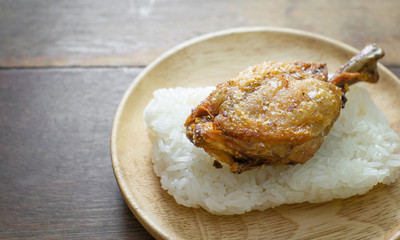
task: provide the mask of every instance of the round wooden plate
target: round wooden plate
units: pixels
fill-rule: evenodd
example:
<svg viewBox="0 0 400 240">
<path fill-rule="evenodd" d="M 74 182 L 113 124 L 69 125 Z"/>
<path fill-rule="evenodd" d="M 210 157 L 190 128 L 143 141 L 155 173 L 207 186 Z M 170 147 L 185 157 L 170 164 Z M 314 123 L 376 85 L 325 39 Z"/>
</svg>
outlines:
<svg viewBox="0 0 400 240">
<path fill-rule="evenodd" d="M 400 179 L 389 186 L 379 185 L 365 195 L 318 204 L 301 204 L 285 205 L 264 211 L 253 211 L 242 215 L 224 216 L 213 215 L 201 209 L 188 208 L 177 204 L 173 198 L 161 187 L 158 177 L 154 174 L 151 159 L 151 144 L 147 136 L 142 113 L 152 96 L 154 89 L 170 87 L 191 87 L 215 85 L 230 78 L 238 72 L 249 66 L 265 60 L 285 61 L 289 60 L 310 61 L 321 63 L 327 63 L 329 70 L 333 72 L 353 56 L 357 50 L 337 41 L 311 33 L 289 29 L 256 27 L 227 30 L 199 37 L 184 43 L 170 50 L 151 63 L 135 80 L 125 94 L 117 110 L 112 130 L 111 143 L 112 162 L 116 178 L 124 198 L 134 215 L 156 239 L 344 239 L 394 239 L 400 237 Z M 381 79 L 377 85 L 369 86 L 369 90 L 378 106 L 383 110 L 394 130 L 400 135 L 400 81 L 381 64 L 379 68 Z"/>
</svg>

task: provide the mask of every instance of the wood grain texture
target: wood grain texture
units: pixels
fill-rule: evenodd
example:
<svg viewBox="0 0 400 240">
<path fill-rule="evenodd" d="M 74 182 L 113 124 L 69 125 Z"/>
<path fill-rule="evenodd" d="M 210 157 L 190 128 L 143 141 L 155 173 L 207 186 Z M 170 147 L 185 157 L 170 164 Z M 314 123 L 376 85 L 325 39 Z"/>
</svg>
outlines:
<svg viewBox="0 0 400 240">
<path fill-rule="evenodd" d="M 304 0 L 299 1 L 227 0 L 216 1 L 176 0 L 147 0 L 87 1 L 69 0 L 52 1 L 40 0 L 0 0 L 0 239 L 148 239 L 152 238 L 134 217 L 124 202 L 113 175 L 109 154 L 109 140 L 113 115 L 123 93 L 133 78 L 152 60 L 168 49 L 184 41 L 203 34 L 229 28 L 247 26 L 268 26 L 287 27 L 310 31 L 332 37 L 358 48 L 371 41 L 377 42 L 387 51 L 383 63 L 399 77 L 400 73 L 400 27 L 400 1 L 392 0 L 350 1 L 344 0 L 330 1 Z M 233 222 L 228 218 L 218 218 L 201 212 L 192 219 L 179 222 L 184 227 L 181 232 L 185 233 L 185 227 L 194 226 L 201 229 L 203 235 L 216 231 L 209 237 L 222 238 L 247 233 L 244 225 L 237 227 L 232 231 Z M 333 211 L 346 212 L 350 222 L 371 222 L 387 232 L 393 224 L 385 216 L 394 216 L 398 212 L 389 212 L 379 208 L 368 214 L 360 216 L 358 212 L 367 207 L 356 198 L 352 198 L 343 205 L 332 205 Z M 273 234 L 286 238 L 295 233 L 286 229 L 296 224 L 286 222 L 286 217 L 292 217 L 289 213 L 269 211 L 262 218 L 253 212 L 247 216 L 260 221 L 277 217 L 270 227 L 260 230 L 266 234 Z M 382 201 L 380 193 L 396 194 L 396 189 L 378 189 L 376 193 L 360 200 L 367 202 Z M 162 198 L 156 200 L 174 201 L 161 188 Z M 301 214 L 303 205 L 293 206 L 292 212 Z M 112 66 L 112 68 L 78 68 L 81 66 Z M 397 201 L 385 202 L 382 206 L 400 205 Z M 173 219 L 168 218 L 170 212 L 165 212 L 165 218 L 175 224 Z M 180 206 L 178 214 L 184 213 L 187 209 Z M 209 221 L 211 225 L 198 225 L 203 221 Z M 308 225 L 306 229 L 312 229 L 317 226 Z M 252 231 L 259 226 L 248 226 Z M 131 66 L 139 68 L 120 68 L 124 66 Z M 391 108 L 396 109 L 397 103 L 393 103 Z M 224 224 L 227 228 L 219 228 L 220 224 Z M 186 237 L 199 237 L 190 234 Z M 41 69 L 23 69 L 32 67 Z"/>
<path fill-rule="evenodd" d="M 0 0 L 0 67 L 79 66 L 143 66 L 168 49 L 184 41 L 203 34 L 228 28 L 248 26 L 267 26 L 286 27 L 309 31 L 329 36 L 361 49 L 365 44 L 373 41 L 379 43 L 388 53 L 382 63 L 399 65 L 400 46 L 398 42 L 400 34 L 400 1 L 392 0 L 353 0 L 321 1 L 309 0 L 295 1 L 291 0 L 275 1 L 249 0 L 196 1 L 168 0 L 123 0 L 110 2 L 91 0 L 87 1 L 67 0 L 56 1 L 36 0 L 29 1 L 21 0 L 8 1 Z"/>
<path fill-rule="evenodd" d="M 138 239 L 153 239 L 133 216 L 122 197 L 114 176 L 110 158 L 109 143 L 111 127 L 116 108 L 124 91 L 141 69 L 84 69 L 14 70 L 0 71 L 0 225 L 0 239 Z"/>
<path fill-rule="evenodd" d="M 131 85 L 123 99 L 114 122 L 112 136 L 112 151 L 113 165 L 119 186 L 131 210 L 142 223 L 156 238 L 163 239 L 309 239 L 372 239 L 388 240 L 397 238 L 400 233 L 400 180 L 388 186 L 378 185 L 366 194 L 345 199 L 340 199 L 317 204 L 308 203 L 284 205 L 261 212 L 255 211 L 239 215 L 219 216 L 211 214 L 201 209 L 188 208 L 178 204 L 160 185 L 160 180 L 153 172 L 153 166 L 151 162 L 151 141 L 145 137 L 146 131 L 143 122 L 143 110 L 150 100 L 155 89 L 180 86 L 185 87 L 193 87 L 214 85 L 229 78 L 237 72 L 252 64 L 265 60 L 286 61 L 296 59 L 302 61 L 326 62 L 328 67 L 332 71 L 345 63 L 357 51 L 338 42 L 296 31 L 285 31 L 270 29 L 256 29 L 252 28 L 238 32 L 228 32 L 194 40 L 189 45 L 181 45 L 157 60 L 157 64 L 152 65 Z M 392 107 L 400 102 L 400 80 L 385 68 L 380 67 L 381 82 L 369 88 L 372 97 L 387 117 L 393 130 L 400 134 L 400 109 Z M 248 42 L 250 46 L 243 46 L 242 42 Z"/>
</svg>

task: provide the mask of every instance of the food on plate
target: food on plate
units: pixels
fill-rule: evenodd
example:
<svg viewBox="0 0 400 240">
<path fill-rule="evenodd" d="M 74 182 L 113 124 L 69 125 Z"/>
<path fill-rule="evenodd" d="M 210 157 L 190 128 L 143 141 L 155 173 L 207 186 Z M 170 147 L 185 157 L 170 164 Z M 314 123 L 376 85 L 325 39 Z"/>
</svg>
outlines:
<svg viewBox="0 0 400 240">
<path fill-rule="evenodd" d="M 215 90 L 196 107 L 192 111 L 185 123 L 188 138 L 198 147 L 202 148 L 216 159 L 213 166 L 222 167 L 221 162 L 229 165 L 232 172 L 237 173 L 267 165 L 278 165 L 304 163 L 311 158 L 320 147 L 340 113 L 341 108 L 345 103 L 346 99 L 344 95 L 349 85 L 359 81 L 372 82 L 378 82 L 377 60 L 385 54 L 376 44 L 366 45 L 363 50 L 335 73 L 329 80 L 326 64 L 294 62 L 264 62 L 248 68 L 230 80 L 218 85 Z"/>
<path fill-rule="evenodd" d="M 160 177 L 161 186 L 180 204 L 189 207 L 202 208 L 214 214 L 225 215 L 240 214 L 254 210 L 263 210 L 285 204 L 308 202 L 323 202 L 338 198 L 346 198 L 359 194 L 364 194 L 379 183 L 389 184 L 395 181 L 399 174 L 400 167 L 399 138 L 391 128 L 383 113 L 374 103 L 366 89 L 360 83 L 350 87 L 346 94 L 347 102 L 319 148 L 311 158 L 302 164 L 265 166 L 244 171 L 240 174 L 233 174 L 227 164 L 221 168 L 212 167 L 215 158 L 201 148 L 195 146 L 186 135 L 187 130 L 184 124 L 192 109 L 216 90 L 216 87 L 194 88 L 177 88 L 159 89 L 154 92 L 153 97 L 144 112 L 144 118 L 152 145 L 152 160 L 156 175 Z M 314 69 L 320 69 L 316 63 Z M 343 85 L 344 90 L 338 89 L 345 92 L 347 88 Z"/>
<path fill-rule="evenodd" d="M 180 204 L 189 207 L 200 207 L 214 214 L 239 214 L 253 210 L 263 210 L 285 204 L 308 202 L 323 202 L 338 198 L 346 198 L 359 194 L 364 194 L 379 183 L 389 184 L 393 182 L 399 174 L 400 164 L 399 139 L 396 133 L 391 129 L 387 120 L 381 111 L 374 103 L 368 93 L 359 83 L 350 87 L 350 91 L 346 95 L 348 102 L 318 151 L 305 164 L 270 166 L 246 171 L 240 174 L 234 174 L 226 167 L 219 169 L 212 166 L 214 159 L 201 148 L 195 147 L 186 136 L 186 128 L 182 125 L 193 107 L 213 91 L 214 87 L 200 88 L 183 88 L 161 89 L 155 90 L 153 98 L 146 108 L 144 114 L 145 120 L 152 143 L 152 159 L 156 175 L 160 177 L 161 186 Z"/>
</svg>

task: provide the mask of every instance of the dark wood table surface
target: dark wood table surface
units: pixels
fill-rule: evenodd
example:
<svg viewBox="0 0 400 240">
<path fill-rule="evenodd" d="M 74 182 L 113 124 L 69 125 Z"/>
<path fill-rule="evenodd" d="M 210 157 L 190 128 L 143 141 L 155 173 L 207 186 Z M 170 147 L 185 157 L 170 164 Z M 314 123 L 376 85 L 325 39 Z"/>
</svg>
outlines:
<svg viewBox="0 0 400 240">
<path fill-rule="evenodd" d="M 138 222 L 125 203 L 113 174 L 110 155 L 110 134 L 115 111 L 124 92 L 137 75 L 155 58 L 171 47 L 189 39 L 206 33 L 230 28 L 248 26 L 269 26 L 295 28 L 328 36 L 360 49 L 368 42 L 377 42 L 385 49 L 386 55 L 382 63 L 400 77 L 400 1 L 394 0 L 319 1 L 315 0 L 300 1 L 224 0 L 220 1 L 206 0 L 201 1 L 165 0 L 88 1 L 64 0 L 57 1 L 37 0 L 0 0 L 0 239 L 84 239 L 152 239 L 151 235 Z"/>
</svg>

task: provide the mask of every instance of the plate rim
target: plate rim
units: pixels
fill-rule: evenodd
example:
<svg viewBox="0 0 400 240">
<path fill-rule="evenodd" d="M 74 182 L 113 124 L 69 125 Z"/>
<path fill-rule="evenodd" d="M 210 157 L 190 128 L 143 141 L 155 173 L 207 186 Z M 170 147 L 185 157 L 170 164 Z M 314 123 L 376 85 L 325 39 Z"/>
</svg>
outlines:
<svg viewBox="0 0 400 240">
<path fill-rule="evenodd" d="M 254 26 L 252 27 L 248 27 L 230 28 L 218 31 L 207 33 L 187 40 L 171 48 L 163 53 L 146 66 L 130 84 L 124 93 L 117 107 L 112 125 L 110 141 L 110 149 L 112 166 L 115 178 L 124 200 L 135 217 L 150 234 L 157 239 L 169 239 L 170 237 L 163 229 L 153 225 L 151 221 L 137 203 L 129 201 L 128 184 L 121 174 L 121 170 L 117 153 L 117 138 L 118 126 L 125 106 L 131 94 L 136 87 L 149 72 L 159 64 L 169 57 L 181 50 L 201 42 L 212 39 L 233 34 L 243 34 L 259 32 L 272 33 L 281 33 L 291 35 L 298 35 L 303 37 L 307 37 L 328 43 L 357 54 L 357 49 L 347 44 L 324 35 L 297 29 L 282 27 Z M 396 79 L 400 83 L 399 78 L 388 69 L 380 63 L 378 63 L 380 70 L 382 70 L 392 78 Z"/>
</svg>

